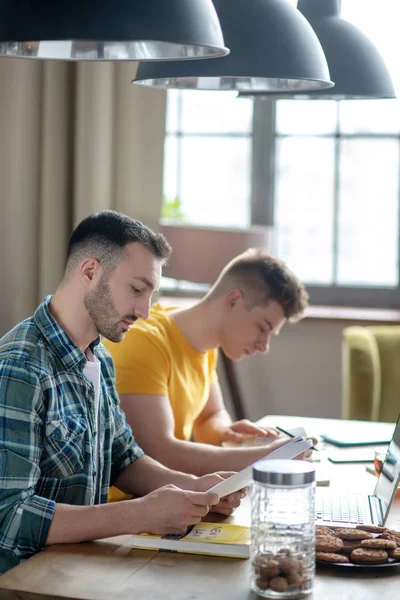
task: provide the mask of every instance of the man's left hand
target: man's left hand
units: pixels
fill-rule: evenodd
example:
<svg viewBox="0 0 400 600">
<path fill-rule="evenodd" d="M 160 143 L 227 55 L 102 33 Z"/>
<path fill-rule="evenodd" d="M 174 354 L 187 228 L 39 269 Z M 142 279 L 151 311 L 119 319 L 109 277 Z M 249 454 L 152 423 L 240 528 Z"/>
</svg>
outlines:
<svg viewBox="0 0 400 600">
<path fill-rule="evenodd" d="M 219 503 L 210 507 L 210 512 L 213 512 L 229 516 L 233 513 L 235 509 L 239 507 L 241 501 L 246 495 L 248 491 L 248 488 L 244 488 L 220 499 Z M 223 480 L 236 473 L 234 472 L 226 472 L 224 471 L 207 475 L 197 478 L 195 485 L 195 491 L 206 491 Z"/>
<path fill-rule="evenodd" d="M 268 438 L 274 439 L 280 435 L 279 431 L 272 427 L 262 427 L 246 419 L 235 422 L 225 429 L 221 437 L 221 442 L 227 441 L 241 444 L 246 439 L 257 437 Z"/>
</svg>

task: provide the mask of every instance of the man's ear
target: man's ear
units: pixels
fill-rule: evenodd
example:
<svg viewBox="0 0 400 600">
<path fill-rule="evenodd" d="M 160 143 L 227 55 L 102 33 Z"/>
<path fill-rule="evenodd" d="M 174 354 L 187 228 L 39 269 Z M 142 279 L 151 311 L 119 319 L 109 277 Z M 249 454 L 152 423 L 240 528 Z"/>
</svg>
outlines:
<svg viewBox="0 0 400 600">
<path fill-rule="evenodd" d="M 80 266 L 80 275 L 86 286 L 90 287 L 97 282 L 101 275 L 102 268 L 100 264 L 96 258 L 89 257 L 82 262 Z"/>
<path fill-rule="evenodd" d="M 234 290 L 230 290 L 225 296 L 225 299 L 224 303 L 226 310 L 230 310 L 234 308 L 237 303 L 243 296 L 241 290 L 237 289 L 232 289 Z"/>
</svg>

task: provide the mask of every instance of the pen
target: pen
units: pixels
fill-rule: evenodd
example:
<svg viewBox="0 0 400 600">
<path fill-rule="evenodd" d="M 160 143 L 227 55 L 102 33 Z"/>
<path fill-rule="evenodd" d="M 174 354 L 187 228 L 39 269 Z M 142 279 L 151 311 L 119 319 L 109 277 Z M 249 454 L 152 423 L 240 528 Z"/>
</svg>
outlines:
<svg viewBox="0 0 400 600">
<path fill-rule="evenodd" d="M 275 430 L 276 429 L 292 438 L 296 437 L 296 436 L 286 430 L 285 430 L 278 426 L 275 426 Z M 316 447 L 312 446 L 311 449 L 317 451 L 319 451 Z"/>
</svg>

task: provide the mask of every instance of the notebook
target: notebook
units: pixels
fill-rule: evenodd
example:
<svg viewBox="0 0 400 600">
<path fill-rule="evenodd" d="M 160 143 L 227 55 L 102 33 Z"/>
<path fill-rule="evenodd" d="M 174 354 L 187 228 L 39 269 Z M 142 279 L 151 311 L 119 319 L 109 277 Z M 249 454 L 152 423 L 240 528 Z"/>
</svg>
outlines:
<svg viewBox="0 0 400 600">
<path fill-rule="evenodd" d="M 355 446 L 361 446 L 384 445 L 389 444 L 394 429 L 388 423 L 373 423 L 354 421 L 344 421 L 334 434 L 330 433 L 320 435 L 321 440 L 339 447 L 344 448 Z"/>
<path fill-rule="evenodd" d="M 400 417 L 399 417 L 383 463 L 382 471 L 379 477 L 373 495 L 355 493 L 343 494 L 328 490 L 317 489 L 316 500 L 316 523 L 336 527 L 353 527 L 358 524 L 385 525 L 398 488 L 400 477 Z"/>
<path fill-rule="evenodd" d="M 162 536 L 145 534 L 133 535 L 133 548 L 160 550 L 194 554 L 205 554 L 238 558 L 249 558 L 250 554 L 250 527 L 231 524 L 221 523 L 201 522 L 188 528 L 185 534 L 178 535 L 170 534 Z"/>
</svg>

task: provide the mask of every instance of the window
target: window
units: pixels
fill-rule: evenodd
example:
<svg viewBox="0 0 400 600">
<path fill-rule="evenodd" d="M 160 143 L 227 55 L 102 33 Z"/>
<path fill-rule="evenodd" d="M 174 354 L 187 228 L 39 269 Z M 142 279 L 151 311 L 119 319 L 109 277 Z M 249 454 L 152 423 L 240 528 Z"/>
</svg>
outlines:
<svg viewBox="0 0 400 600">
<path fill-rule="evenodd" d="M 185 92 L 169 91 L 168 97 L 167 132 L 165 142 L 164 196 L 174 214 L 190 224 L 247 227 L 251 224 L 274 225 L 275 237 L 273 251 L 285 260 L 308 287 L 313 304 L 325 304 L 400 307 L 399 262 L 400 102 L 396 100 L 337 101 L 327 100 L 239 100 L 228 92 Z M 400 2 L 396 0 L 342 0 L 342 16 L 361 28 L 379 47 L 396 82 L 400 82 L 400 40 L 396 34 L 400 15 Z"/>
<path fill-rule="evenodd" d="M 164 216 L 177 216 L 189 224 L 240 227 L 250 226 L 251 173 L 252 165 L 252 102 L 236 100 L 236 93 L 223 92 L 193 91 L 181 92 L 172 90 L 168 92 L 164 169 Z"/>
<path fill-rule="evenodd" d="M 397 288 L 399 283 L 399 261 L 398 256 L 399 218 L 400 109 L 398 100 L 362 101 L 285 101 L 277 101 L 276 112 L 275 172 L 275 205 L 276 251 L 304 281 L 310 284 L 341 287 Z"/>
</svg>

